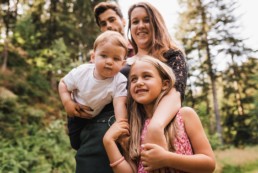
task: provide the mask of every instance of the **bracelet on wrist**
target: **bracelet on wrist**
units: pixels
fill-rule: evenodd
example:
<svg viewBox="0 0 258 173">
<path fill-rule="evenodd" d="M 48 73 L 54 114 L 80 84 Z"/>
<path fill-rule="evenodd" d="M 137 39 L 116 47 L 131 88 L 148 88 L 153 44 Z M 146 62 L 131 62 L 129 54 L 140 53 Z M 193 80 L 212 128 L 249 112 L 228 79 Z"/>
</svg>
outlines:
<svg viewBox="0 0 258 173">
<path fill-rule="evenodd" d="M 120 159 L 112 163 L 110 163 L 110 167 L 114 167 L 118 165 L 124 161 L 125 160 L 123 156 L 120 158 Z"/>
</svg>

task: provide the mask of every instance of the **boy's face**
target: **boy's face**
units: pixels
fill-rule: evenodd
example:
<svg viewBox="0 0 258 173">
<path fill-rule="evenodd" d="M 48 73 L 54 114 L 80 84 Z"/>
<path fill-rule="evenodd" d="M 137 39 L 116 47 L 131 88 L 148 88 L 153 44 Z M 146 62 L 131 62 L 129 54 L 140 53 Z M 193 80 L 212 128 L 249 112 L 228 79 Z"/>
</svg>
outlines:
<svg viewBox="0 0 258 173">
<path fill-rule="evenodd" d="M 106 10 L 106 11 L 99 15 L 99 19 L 100 29 L 102 32 L 109 30 L 116 31 L 124 35 L 125 20 L 121 18 L 117 15 L 115 11 L 111 9 Z"/>
<path fill-rule="evenodd" d="M 97 46 L 92 58 L 93 58 L 93 62 L 95 63 L 95 67 L 94 74 L 95 78 L 100 79 L 98 80 L 103 80 L 108 78 L 113 77 L 120 71 L 123 66 L 125 62 L 124 58 L 126 54 L 126 50 L 123 47 L 115 45 L 110 42 L 104 42 L 106 43 L 102 43 Z"/>
</svg>

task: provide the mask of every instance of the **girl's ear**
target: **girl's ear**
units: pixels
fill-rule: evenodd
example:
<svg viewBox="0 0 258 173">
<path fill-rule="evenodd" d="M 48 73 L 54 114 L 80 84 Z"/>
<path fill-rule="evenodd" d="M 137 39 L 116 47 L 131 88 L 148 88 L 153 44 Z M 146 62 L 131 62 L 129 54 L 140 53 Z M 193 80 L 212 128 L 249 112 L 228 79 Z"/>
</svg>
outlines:
<svg viewBox="0 0 258 173">
<path fill-rule="evenodd" d="M 162 91 L 166 90 L 167 88 L 168 90 L 169 84 L 169 80 L 164 80 L 162 83 Z"/>
</svg>

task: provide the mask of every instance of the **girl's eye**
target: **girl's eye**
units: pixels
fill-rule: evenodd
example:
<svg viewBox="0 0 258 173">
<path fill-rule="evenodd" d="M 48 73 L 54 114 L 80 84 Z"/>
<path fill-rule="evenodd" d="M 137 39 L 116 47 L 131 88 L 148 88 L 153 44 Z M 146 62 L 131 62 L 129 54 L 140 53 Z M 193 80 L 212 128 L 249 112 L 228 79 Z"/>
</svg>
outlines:
<svg viewBox="0 0 258 173">
<path fill-rule="evenodd" d="M 135 83 L 137 80 L 138 79 L 134 77 L 130 79 L 131 84 L 132 83 Z"/>
<path fill-rule="evenodd" d="M 144 75 L 144 79 L 147 79 L 151 77 L 150 75 Z"/>
<path fill-rule="evenodd" d="M 106 58 L 107 56 L 103 54 L 99 56 L 103 57 L 101 58 Z"/>
</svg>

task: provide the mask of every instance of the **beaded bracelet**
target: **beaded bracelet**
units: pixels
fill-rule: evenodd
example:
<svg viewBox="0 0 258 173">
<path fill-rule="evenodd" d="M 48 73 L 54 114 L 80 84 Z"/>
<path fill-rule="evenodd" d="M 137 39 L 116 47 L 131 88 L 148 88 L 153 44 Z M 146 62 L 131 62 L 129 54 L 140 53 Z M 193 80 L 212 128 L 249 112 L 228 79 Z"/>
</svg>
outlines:
<svg viewBox="0 0 258 173">
<path fill-rule="evenodd" d="M 110 164 L 110 167 L 115 167 L 116 166 L 125 160 L 123 156 L 120 158 L 120 159 Z"/>
</svg>

